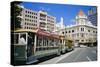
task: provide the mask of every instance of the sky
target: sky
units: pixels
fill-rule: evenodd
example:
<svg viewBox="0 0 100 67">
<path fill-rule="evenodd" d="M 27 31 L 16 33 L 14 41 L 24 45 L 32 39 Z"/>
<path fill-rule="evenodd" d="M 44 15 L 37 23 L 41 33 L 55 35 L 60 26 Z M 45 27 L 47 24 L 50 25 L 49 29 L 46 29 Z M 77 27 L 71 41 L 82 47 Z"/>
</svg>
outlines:
<svg viewBox="0 0 100 67">
<path fill-rule="evenodd" d="M 60 22 L 60 18 L 63 17 L 64 21 L 64 25 L 70 25 L 75 23 L 75 17 L 78 13 L 80 10 L 84 10 L 83 11 L 87 16 L 88 10 L 90 10 L 92 8 L 96 7 L 94 6 L 88 6 L 76 5 L 62 4 L 58 4 L 44 3 L 30 2 L 24 2 L 20 4 L 24 6 L 24 8 L 30 9 L 34 11 L 44 10 L 47 11 L 48 14 L 53 16 L 56 17 L 56 23 L 59 23 Z"/>
</svg>

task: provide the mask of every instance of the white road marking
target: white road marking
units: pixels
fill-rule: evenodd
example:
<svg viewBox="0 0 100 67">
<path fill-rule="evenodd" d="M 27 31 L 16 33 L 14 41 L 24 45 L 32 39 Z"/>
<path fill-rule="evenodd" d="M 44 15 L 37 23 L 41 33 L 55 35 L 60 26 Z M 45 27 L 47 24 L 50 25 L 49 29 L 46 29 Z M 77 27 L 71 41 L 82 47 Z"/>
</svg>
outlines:
<svg viewBox="0 0 100 67">
<path fill-rule="evenodd" d="M 92 61 L 88 56 L 86 57 L 88 61 Z"/>
</svg>

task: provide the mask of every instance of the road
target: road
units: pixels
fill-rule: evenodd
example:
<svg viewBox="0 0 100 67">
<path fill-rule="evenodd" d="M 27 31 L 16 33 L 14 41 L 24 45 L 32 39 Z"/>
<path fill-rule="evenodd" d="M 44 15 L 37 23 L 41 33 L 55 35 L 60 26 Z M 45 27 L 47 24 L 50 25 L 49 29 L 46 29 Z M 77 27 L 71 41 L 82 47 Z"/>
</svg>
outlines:
<svg viewBox="0 0 100 67">
<path fill-rule="evenodd" d="M 92 61 L 96 61 L 97 59 L 97 47 L 82 47 L 80 48 L 76 48 L 72 51 L 70 52 L 59 56 L 46 61 L 39 63 L 40 64 L 49 64 L 62 63 L 76 62 Z"/>
</svg>

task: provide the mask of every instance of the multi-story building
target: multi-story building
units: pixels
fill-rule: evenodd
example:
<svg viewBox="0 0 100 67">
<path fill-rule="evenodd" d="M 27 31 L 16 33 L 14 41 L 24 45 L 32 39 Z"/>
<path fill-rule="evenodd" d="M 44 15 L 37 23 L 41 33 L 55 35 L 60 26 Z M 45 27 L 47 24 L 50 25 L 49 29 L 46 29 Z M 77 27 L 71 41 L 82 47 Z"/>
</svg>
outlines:
<svg viewBox="0 0 100 67">
<path fill-rule="evenodd" d="M 39 28 L 44 30 L 52 32 L 50 31 L 54 31 L 55 27 L 56 18 L 50 15 L 45 11 L 44 10 L 38 11 L 34 11 L 30 9 L 27 9 L 23 7 L 23 9 L 21 13 L 21 16 L 20 17 L 22 18 L 21 23 L 21 27 L 24 29 L 32 29 L 30 30 Z"/>
<path fill-rule="evenodd" d="M 70 40 L 73 40 L 75 44 L 86 44 L 93 43 L 97 42 L 97 27 L 93 25 L 92 24 L 88 19 L 88 18 L 81 9 L 78 14 L 78 16 L 77 14 L 75 21 L 76 19 L 76 24 L 74 25 L 66 26 L 65 28 L 58 31 L 57 32 L 61 34 L 65 35 L 66 38 Z"/>
<path fill-rule="evenodd" d="M 38 26 L 38 12 L 28 9 L 24 8 L 23 9 L 21 14 L 22 18 L 21 25 L 23 29 L 36 29 Z"/>
<path fill-rule="evenodd" d="M 49 14 L 45 11 L 39 11 L 38 14 L 39 20 L 38 18 L 39 22 L 39 26 L 40 28 L 51 32 L 52 31 L 54 31 L 55 27 L 56 18 L 50 15 L 47 15 Z"/>
<path fill-rule="evenodd" d="M 97 26 L 97 8 L 96 7 L 91 9 L 88 11 L 88 17 L 92 24 L 96 26 Z"/>
</svg>

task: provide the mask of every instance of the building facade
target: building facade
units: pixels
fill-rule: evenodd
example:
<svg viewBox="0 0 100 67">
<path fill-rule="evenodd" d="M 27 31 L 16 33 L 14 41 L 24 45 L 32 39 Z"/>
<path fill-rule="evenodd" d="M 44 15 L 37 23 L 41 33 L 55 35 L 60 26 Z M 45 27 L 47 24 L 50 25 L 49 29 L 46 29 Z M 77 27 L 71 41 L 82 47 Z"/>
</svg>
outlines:
<svg viewBox="0 0 100 67">
<path fill-rule="evenodd" d="M 92 24 L 96 26 L 97 26 L 97 8 L 96 7 L 91 9 L 88 11 L 88 17 Z"/>
<path fill-rule="evenodd" d="M 73 40 L 74 44 L 78 45 L 81 44 L 86 44 L 93 43 L 97 42 L 97 27 L 93 25 L 92 24 L 88 19 L 88 18 L 84 13 L 82 10 L 80 10 L 75 19 L 76 23 L 75 21 L 76 24 L 74 25 L 66 26 L 65 28 L 55 32 L 59 32 L 57 33 L 61 34 L 65 35 L 65 38 L 69 40 Z"/>
<path fill-rule="evenodd" d="M 44 10 L 38 11 L 34 11 L 30 9 L 27 9 L 23 7 L 23 9 L 21 13 L 21 16 L 20 17 L 22 18 L 21 23 L 21 27 L 24 29 L 36 29 L 38 28 L 48 31 L 52 32 L 50 31 L 54 31 L 55 27 L 56 18 L 50 15 L 45 11 Z"/>
</svg>

